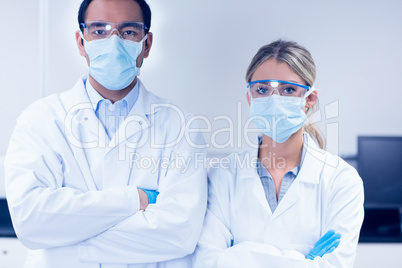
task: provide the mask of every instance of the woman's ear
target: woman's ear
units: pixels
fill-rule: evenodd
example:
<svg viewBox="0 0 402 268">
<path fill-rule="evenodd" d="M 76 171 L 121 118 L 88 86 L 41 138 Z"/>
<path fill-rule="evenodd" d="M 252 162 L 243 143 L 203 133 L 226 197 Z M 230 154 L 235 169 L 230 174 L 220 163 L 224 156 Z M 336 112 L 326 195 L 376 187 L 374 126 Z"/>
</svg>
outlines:
<svg viewBox="0 0 402 268">
<path fill-rule="evenodd" d="M 313 91 L 306 99 L 306 104 L 305 108 L 307 109 L 311 107 L 316 103 L 318 96 L 317 90 L 313 90 Z"/>
<path fill-rule="evenodd" d="M 248 92 L 247 91 L 246 95 L 249 106 L 251 105 L 251 104 Z"/>
</svg>

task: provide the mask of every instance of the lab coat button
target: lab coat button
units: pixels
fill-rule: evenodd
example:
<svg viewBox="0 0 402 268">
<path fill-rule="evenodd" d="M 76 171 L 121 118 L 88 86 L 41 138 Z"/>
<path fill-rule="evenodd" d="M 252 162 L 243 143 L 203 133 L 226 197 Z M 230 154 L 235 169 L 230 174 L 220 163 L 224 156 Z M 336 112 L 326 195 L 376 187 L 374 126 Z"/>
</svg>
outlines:
<svg viewBox="0 0 402 268">
<path fill-rule="evenodd" d="M 139 121 L 139 125 L 142 125 L 144 123 L 141 121 Z"/>
</svg>

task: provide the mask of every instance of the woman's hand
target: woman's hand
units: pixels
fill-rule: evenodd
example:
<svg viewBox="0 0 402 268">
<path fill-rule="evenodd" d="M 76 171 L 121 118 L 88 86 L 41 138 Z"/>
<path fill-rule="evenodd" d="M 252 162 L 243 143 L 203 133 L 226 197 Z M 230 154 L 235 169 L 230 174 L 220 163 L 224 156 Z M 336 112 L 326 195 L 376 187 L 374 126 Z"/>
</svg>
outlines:
<svg viewBox="0 0 402 268">
<path fill-rule="evenodd" d="M 314 247 L 306 257 L 306 259 L 308 259 L 312 260 L 316 257 L 321 257 L 326 254 L 333 252 L 338 246 L 340 243 L 341 234 L 334 233 L 336 232 L 332 230 L 329 230 L 325 235 L 318 240 Z"/>
</svg>

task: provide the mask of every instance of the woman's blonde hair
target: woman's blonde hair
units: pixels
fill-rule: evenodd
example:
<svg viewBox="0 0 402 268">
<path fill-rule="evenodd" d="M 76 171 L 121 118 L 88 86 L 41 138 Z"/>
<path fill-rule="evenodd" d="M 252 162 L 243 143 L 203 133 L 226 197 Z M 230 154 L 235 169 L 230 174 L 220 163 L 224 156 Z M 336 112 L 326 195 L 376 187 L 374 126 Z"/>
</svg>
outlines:
<svg viewBox="0 0 402 268">
<path fill-rule="evenodd" d="M 285 62 L 295 73 L 301 77 L 308 86 L 313 86 L 316 76 L 316 68 L 312 57 L 308 50 L 295 42 L 289 41 L 285 41 L 280 39 L 260 48 L 248 67 L 246 75 L 246 79 L 247 83 L 250 82 L 253 75 L 256 70 L 261 64 L 270 59 L 274 59 L 280 62 Z M 317 126 L 311 123 L 304 127 L 304 129 L 318 144 L 320 148 L 325 148 L 325 140 L 321 132 Z M 318 97 L 315 104 L 306 111 L 307 116 L 314 113 L 319 107 Z"/>
</svg>

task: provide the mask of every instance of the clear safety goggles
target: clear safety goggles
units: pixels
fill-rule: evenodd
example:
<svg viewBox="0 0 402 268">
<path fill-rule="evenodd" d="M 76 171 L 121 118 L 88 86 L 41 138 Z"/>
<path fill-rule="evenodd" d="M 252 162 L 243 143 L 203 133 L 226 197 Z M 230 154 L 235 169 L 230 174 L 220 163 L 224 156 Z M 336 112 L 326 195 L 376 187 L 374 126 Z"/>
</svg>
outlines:
<svg viewBox="0 0 402 268">
<path fill-rule="evenodd" d="M 89 41 L 96 40 L 105 39 L 110 37 L 115 30 L 121 38 L 127 40 L 139 42 L 145 37 L 147 28 L 144 24 L 140 22 L 136 22 L 132 21 L 115 23 L 111 22 L 99 21 L 90 21 L 92 22 L 80 23 L 84 30 L 84 33 L 89 40 Z"/>
<path fill-rule="evenodd" d="M 295 97 L 302 98 L 307 97 L 312 90 L 310 86 L 303 85 L 292 82 L 285 81 L 281 80 L 260 80 L 256 81 L 248 82 L 249 96 L 254 100 L 258 100 L 264 98 L 269 98 L 273 93 L 275 91 L 281 96 Z"/>
</svg>

